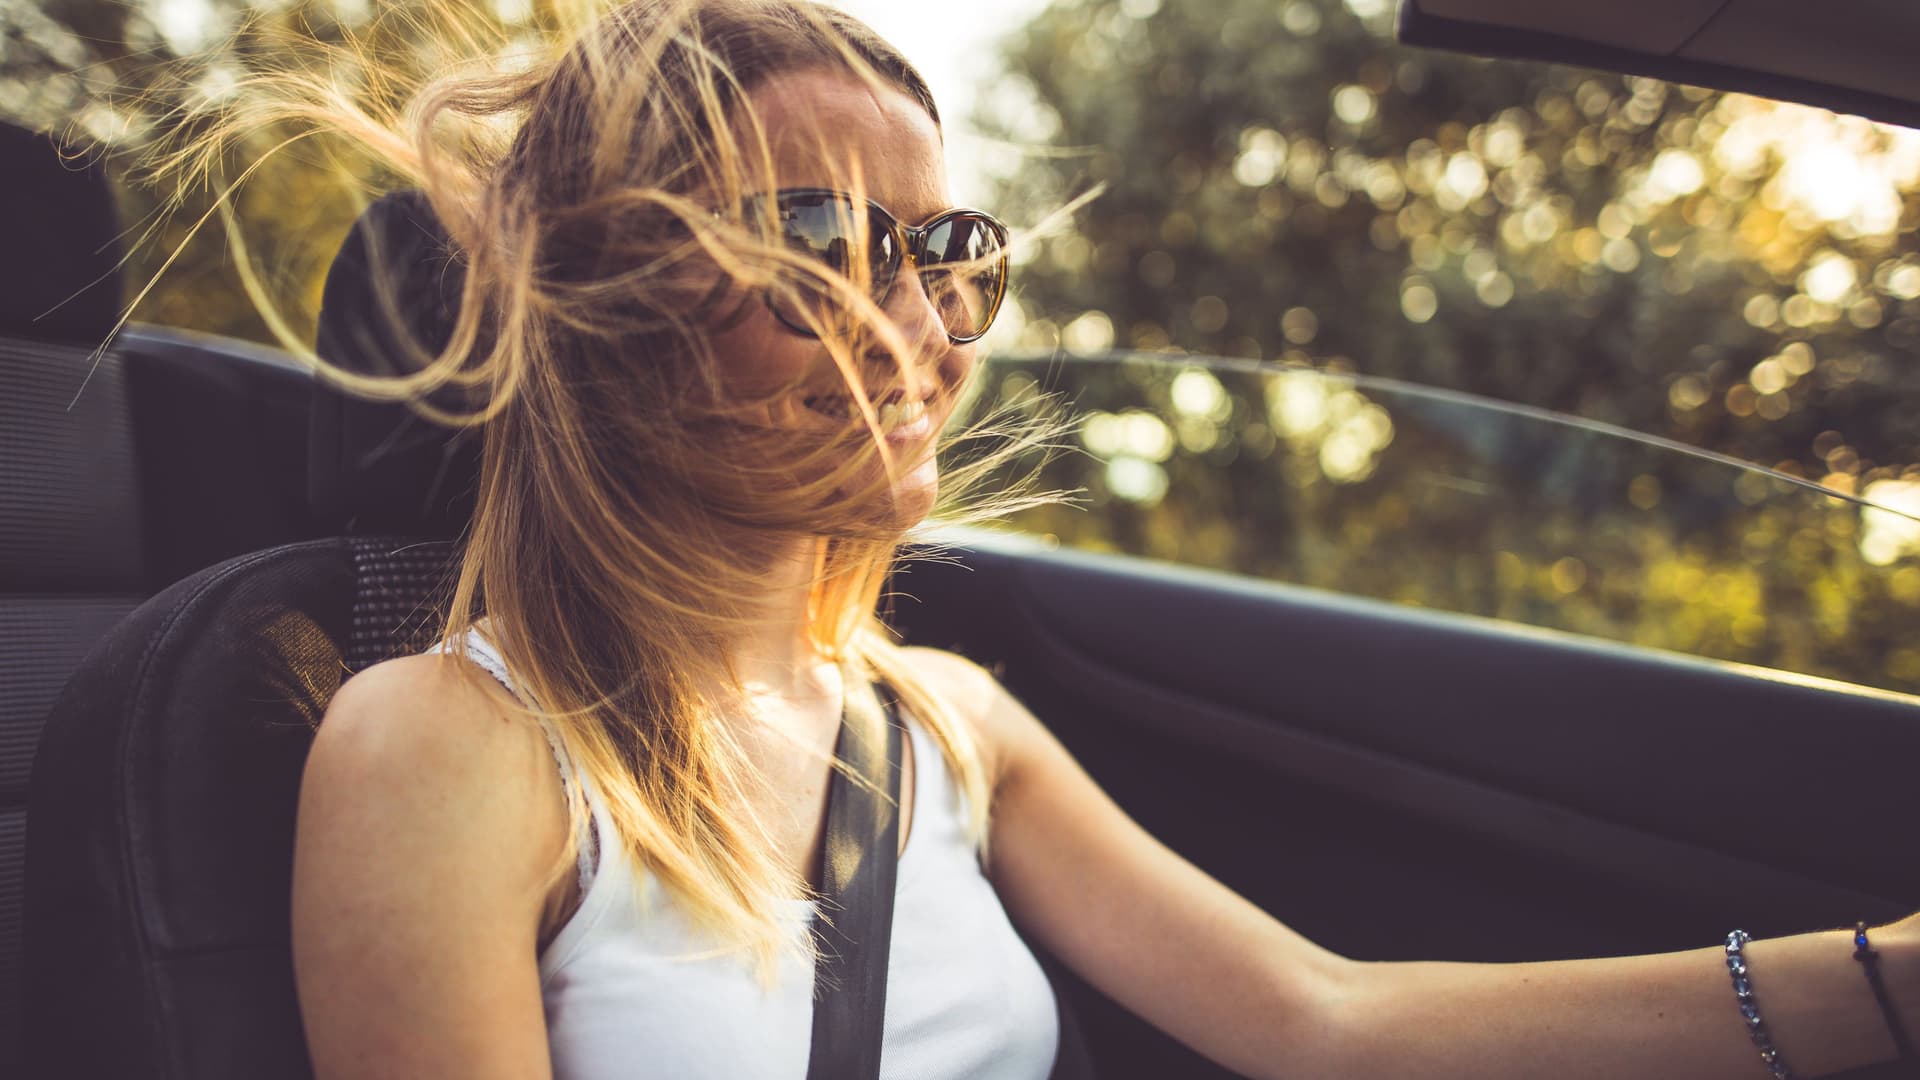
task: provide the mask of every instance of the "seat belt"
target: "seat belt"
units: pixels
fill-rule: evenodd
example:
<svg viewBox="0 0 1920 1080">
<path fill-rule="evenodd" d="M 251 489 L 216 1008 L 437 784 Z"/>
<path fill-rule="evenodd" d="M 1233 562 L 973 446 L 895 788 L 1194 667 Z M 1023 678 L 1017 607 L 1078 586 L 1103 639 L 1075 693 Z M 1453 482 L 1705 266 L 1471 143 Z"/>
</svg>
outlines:
<svg viewBox="0 0 1920 1080">
<path fill-rule="evenodd" d="M 868 783 L 858 783 L 836 768 L 830 780 L 822 874 L 823 909 L 836 917 L 816 921 L 818 953 L 808 1080 L 878 1080 L 898 854 L 899 802 L 902 780 L 902 728 L 894 698 L 885 688 L 876 687 L 884 717 L 872 717 L 873 695 L 851 695 L 834 753 Z M 1091 1080 L 1095 1072 L 1085 1037 L 1062 989 L 1064 981 L 1056 965 L 1042 959 L 1058 1008 L 1061 1041 L 1049 1080 Z M 884 722 L 884 758 L 873 730 L 876 722 Z"/>
<path fill-rule="evenodd" d="M 872 685 L 871 692 L 849 692 L 835 753 L 863 783 L 836 767 L 829 782 L 820 893 L 824 897 L 815 921 L 817 956 L 808 1080 L 877 1080 L 879 1074 L 899 844 L 902 732 L 894 698 L 886 688 Z"/>
</svg>

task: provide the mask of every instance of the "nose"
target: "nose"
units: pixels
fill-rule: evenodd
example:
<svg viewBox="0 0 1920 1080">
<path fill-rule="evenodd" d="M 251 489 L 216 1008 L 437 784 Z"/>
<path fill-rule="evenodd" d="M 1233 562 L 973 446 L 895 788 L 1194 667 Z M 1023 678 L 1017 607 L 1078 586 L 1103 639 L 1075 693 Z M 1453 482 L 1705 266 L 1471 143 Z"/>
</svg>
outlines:
<svg viewBox="0 0 1920 1080">
<path fill-rule="evenodd" d="M 952 394 L 971 374 L 977 350 L 973 344 L 957 345 L 951 340 L 944 322 L 922 278 L 909 258 L 902 267 L 882 309 L 913 352 L 898 365 L 907 383 L 906 389 L 910 396 L 923 397 L 935 392 Z M 891 367 L 895 359 L 883 342 L 875 341 L 869 351 L 869 359 Z M 921 381 L 931 379 L 931 387 Z"/>
</svg>

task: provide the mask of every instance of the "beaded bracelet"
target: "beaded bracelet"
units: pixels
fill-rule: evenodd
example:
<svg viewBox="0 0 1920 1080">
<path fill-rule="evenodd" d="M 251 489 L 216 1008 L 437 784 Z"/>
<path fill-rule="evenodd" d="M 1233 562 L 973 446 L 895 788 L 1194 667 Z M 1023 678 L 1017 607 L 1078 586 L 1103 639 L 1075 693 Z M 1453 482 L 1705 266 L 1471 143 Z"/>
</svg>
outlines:
<svg viewBox="0 0 1920 1080">
<path fill-rule="evenodd" d="M 1916 1057 L 1914 1048 L 1887 993 L 1878 965 L 1879 955 L 1868 943 L 1867 922 L 1861 921 L 1856 924 L 1854 939 L 1855 947 L 1854 958 L 1861 963 L 1870 987 L 1881 1010 L 1901 1061 L 1912 1062 Z"/>
<path fill-rule="evenodd" d="M 1742 950 L 1752 938 L 1743 930 L 1735 929 L 1727 936 L 1725 948 L 1727 965 L 1736 997 L 1751 1040 L 1758 1049 L 1761 1059 L 1776 1080 L 1794 1080 L 1794 1074 L 1772 1043 L 1770 1033 L 1761 1015 Z"/>
</svg>

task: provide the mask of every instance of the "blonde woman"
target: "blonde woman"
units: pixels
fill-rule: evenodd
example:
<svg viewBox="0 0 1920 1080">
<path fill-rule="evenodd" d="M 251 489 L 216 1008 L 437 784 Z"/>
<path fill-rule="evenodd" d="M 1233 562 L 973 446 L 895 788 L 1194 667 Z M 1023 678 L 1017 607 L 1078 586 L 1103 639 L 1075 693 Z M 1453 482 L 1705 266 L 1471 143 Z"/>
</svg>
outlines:
<svg viewBox="0 0 1920 1080">
<path fill-rule="evenodd" d="M 1547 964 L 1355 963 L 1314 945 L 1197 870 L 1128 820 L 1021 704 L 963 658 L 897 644 L 874 616 L 881 581 L 908 532 L 997 458 L 943 476 L 937 451 L 1006 286 L 1008 232 L 990 216 L 951 205 L 936 104 L 907 60 L 850 17 L 803 0 L 638 0 L 602 14 L 550 55 L 497 68 L 458 66 L 420 83 L 401 111 L 344 103 L 337 82 L 291 72 L 244 87 L 227 129 L 301 121 L 346 139 L 425 194 L 465 272 L 452 342 L 406 379 L 339 378 L 358 392 L 421 401 L 444 387 L 476 392 L 479 407 L 450 421 L 485 425 L 481 490 L 441 648 L 374 666 L 341 688 L 316 736 L 301 792 L 292 915 L 299 998 L 313 1063 L 322 1080 L 797 1078 L 806 1072 L 813 987 L 809 928 L 833 751 L 848 701 L 882 680 L 903 700 L 909 731 L 882 1076 L 1041 1078 L 1052 1068 L 1058 1034 L 1051 991 L 1013 923 L 1096 987 L 1205 1056 L 1252 1077 L 1758 1077 L 1828 1073 L 1893 1057 L 1892 1036 L 1843 931 L 1750 943 L 1739 951 L 1766 1011 L 1752 1033 L 1739 1020 L 1726 950 Z M 1912 918 L 1872 932 L 1898 1023 L 1920 1028 L 1920 924 Z M 452 50 L 489 43 L 449 34 Z"/>
</svg>

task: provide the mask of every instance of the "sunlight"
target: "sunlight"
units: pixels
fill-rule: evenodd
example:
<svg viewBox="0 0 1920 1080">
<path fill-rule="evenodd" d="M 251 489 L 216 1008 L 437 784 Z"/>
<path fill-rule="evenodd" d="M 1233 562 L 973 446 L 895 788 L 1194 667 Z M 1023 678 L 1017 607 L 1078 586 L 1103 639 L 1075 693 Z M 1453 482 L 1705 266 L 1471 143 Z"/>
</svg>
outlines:
<svg viewBox="0 0 1920 1080">
<path fill-rule="evenodd" d="M 1715 160 L 1729 173 L 1750 177 L 1761 175 L 1770 159 L 1782 162 L 1778 175 L 1768 186 L 1769 199 L 1806 212 L 1825 222 L 1844 223 L 1859 235 L 1887 235 L 1898 227 L 1905 192 L 1920 185 L 1920 131 L 1875 124 L 1852 117 L 1837 117 L 1823 110 L 1730 94 L 1715 111 L 1729 122 L 1714 151 Z"/>
<path fill-rule="evenodd" d="M 1864 499 L 1881 505 L 1861 508 L 1861 534 L 1859 542 L 1862 559 L 1873 565 L 1886 566 L 1905 556 L 1920 556 L 1920 521 L 1913 515 L 1920 516 L 1920 481 L 1902 480 L 1883 480 L 1867 485 L 1861 494 Z"/>
<path fill-rule="evenodd" d="M 155 0 L 149 7 L 149 13 L 156 28 L 176 55 L 189 55 L 210 44 L 222 21 L 217 17 L 208 0 Z"/>
<path fill-rule="evenodd" d="M 942 5 L 896 0 L 835 0 L 838 6 L 865 21 L 883 37 L 896 45 L 927 79 L 942 114 L 949 136 L 948 157 L 956 203 L 977 206 L 989 195 L 989 180 L 983 164 L 990 158 L 994 144 L 977 136 L 971 121 L 977 95 L 999 66 L 997 42 L 1047 6 L 1043 0 L 973 0 L 962 19 Z M 1147 6 L 1136 2 L 1131 8 L 1153 13 Z"/>
</svg>

